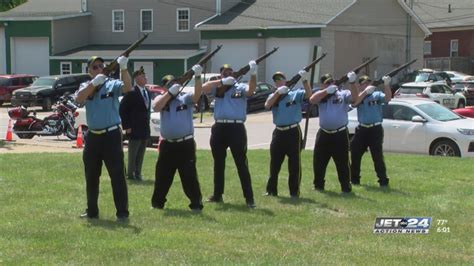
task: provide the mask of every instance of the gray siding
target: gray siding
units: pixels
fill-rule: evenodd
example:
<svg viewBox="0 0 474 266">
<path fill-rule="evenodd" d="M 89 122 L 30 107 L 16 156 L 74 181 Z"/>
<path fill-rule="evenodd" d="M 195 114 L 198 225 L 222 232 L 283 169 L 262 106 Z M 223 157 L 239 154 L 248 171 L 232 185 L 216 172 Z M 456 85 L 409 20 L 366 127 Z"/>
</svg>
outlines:
<svg viewBox="0 0 474 266">
<path fill-rule="evenodd" d="M 153 9 L 153 31 L 144 43 L 163 44 L 173 44 L 177 43 L 184 44 L 199 43 L 199 34 L 193 28 L 195 24 L 215 14 L 215 1 L 208 0 L 202 1 L 189 1 L 190 5 L 182 4 L 186 1 L 180 1 L 175 4 L 167 4 L 153 0 L 132 1 L 126 0 L 102 0 L 100 1 L 89 1 L 88 10 L 93 13 L 90 22 L 90 34 L 89 38 L 91 44 L 108 44 L 112 43 L 119 44 L 127 44 L 133 42 L 141 36 L 140 27 L 140 9 Z M 177 32 L 176 27 L 176 13 L 177 8 L 190 8 L 190 32 Z M 112 32 L 112 9 L 125 9 L 125 32 Z"/>
<path fill-rule="evenodd" d="M 52 21 L 52 53 L 53 55 L 73 49 L 88 45 L 89 41 L 89 16 L 82 17 L 60 20 L 56 20 Z"/>
</svg>

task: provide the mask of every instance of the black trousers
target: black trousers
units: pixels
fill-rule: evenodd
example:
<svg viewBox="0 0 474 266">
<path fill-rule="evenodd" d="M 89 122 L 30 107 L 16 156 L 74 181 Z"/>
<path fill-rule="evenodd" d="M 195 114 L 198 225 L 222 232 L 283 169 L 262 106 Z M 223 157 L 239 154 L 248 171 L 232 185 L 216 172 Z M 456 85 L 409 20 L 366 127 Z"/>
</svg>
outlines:
<svg viewBox="0 0 474 266">
<path fill-rule="evenodd" d="M 325 185 L 325 179 L 326 169 L 330 159 L 332 157 L 335 163 L 342 192 L 351 192 L 349 157 L 349 144 L 348 129 L 339 132 L 330 134 L 325 132 L 321 129 L 319 129 L 316 139 L 313 156 L 314 184 L 315 188 L 318 189 L 323 190 Z"/>
<path fill-rule="evenodd" d="M 384 131 L 382 125 L 378 125 L 370 128 L 360 127 L 362 126 L 357 127 L 355 133 L 354 137 L 351 143 L 351 176 L 353 183 L 359 184 L 360 180 L 360 173 L 361 161 L 362 157 L 367 149 L 369 147 L 372 158 L 374 165 L 375 170 L 380 184 L 387 184 L 388 182 L 385 163 L 383 153 L 383 147 Z"/>
<path fill-rule="evenodd" d="M 300 157 L 301 153 L 301 148 L 302 136 L 300 127 L 299 126 L 283 131 L 276 129 L 273 131 L 272 140 L 270 147 L 270 176 L 267 182 L 266 190 L 269 194 L 278 195 L 278 176 L 283 162 L 286 156 L 288 156 L 288 170 L 289 174 L 288 183 L 290 194 L 292 196 L 299 196 L 300 191 L 301 173 L 301 161 Z"/>
<path fill-rule="evenodd" d="M 117 217 L 129 217 L 128 204 L 128 197 L 127 186 L 125 178 L 124 157 L 122 142 L 122 134 L 120 128 L 112 131 L 101 134 L 95 134 L 89 131 L 86 137 L 86 144 L 83 153 L 83 160 L 85 169 L 87 200 L 87 211 L 90 216 L 95 216 L 99 214 L 98 203 L 100 178 L 102 167 L 102 162 L 104 162 L 110 177 Z"/>
<path fill-rule="evenodd" d="M 160 153 L 156 164 L 155 177 L 155 182 L 154 191 L 151 202 L 153 207 L 158 208 L 163 208 L 166 201 L 166 197 L 172 184 L 176 170 L 178 170 L 181 180 L 183 190 L 185 194 L 191 202 L 189 206 L 192 209 L 203 209 L 202 196 L 196 168 L 196 145 L 194 139 L 189 139 L 181 142 L 175 143 L 164 141 L 160 144 Z"/>
<path fill-rule="evenodd" d="M 227 148 L 230 148 L 232 154 L 237 168 L 244 196 L 247 202 L 253 202 L 254 200 L 250 174 L 248 166 L 247 154 L 247 136 L 245 127 L 243 123 L 216 123 L 212 126 L 211 133 L 210 144 L 214 161 L 214 192 L 213 196 L 216 198 L 221 198 L 224 191 L 224 184 L 225 164 L 227 152 Z"/>
</svg>

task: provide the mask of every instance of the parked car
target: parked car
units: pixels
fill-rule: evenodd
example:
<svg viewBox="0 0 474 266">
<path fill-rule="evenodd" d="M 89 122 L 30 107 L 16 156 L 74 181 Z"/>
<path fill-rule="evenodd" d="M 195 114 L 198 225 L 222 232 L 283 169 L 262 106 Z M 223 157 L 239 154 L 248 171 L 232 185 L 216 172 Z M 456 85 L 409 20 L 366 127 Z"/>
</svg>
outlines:
<svg viewBox="0 0 474 266">
<path fill-rule="evenodd" d="M 466 97 L 461 93 L 452 90 L 449 86 L 444 83 L 436 82 L 435 83 L 429 82 L 413 82 L 403 84 L 397 92 L 394 97 L 398 98 L 405 97 L 419 97 L 426 98 L 430 99 L 447 107 L 453 109 L 458 108 L 462 108 L 466 106 Z"/>
<path fill-rule="evenodd" d="M 462 117 L 449 109 L 439 104 L 429 100 L 421 98 L 401 98 L 394 99 L 384 106 L 383 113 L 383 125 L 385 137 L 383 145 L 384 151 L 391 152 L 411 153 L 426 154 L 440 156 L 449 156 L 474 157 L 474 119 Z M 348 128 L 351 136 L 355 133 L 355 129 L 358 125 L 357 116 L 357 108 L 349 112 L 349 121 Z"/>
<path fill-rule="evenodd" d="M 402 85 L 406 83 L 419 82 L 445 82 L 448 86 L 452 86 L 452 82 L 449 76 L 446 72 L 440 71 L 435 71 L 431 69 L 421 69 L 409 73 L 397 79 L 399 81 L 392 84 L 392 93 L 395 93 L 400 87 Z"/>
<path fill-rule="evenodd" d="M 156 112 L 152 112 L 150 115 L 150 138 L 148 143 L 148 147 L 149 146 L 157 145 L 160 139 L 160 127 L 161 123 L 160 117 L 160 113 Z M 85 107 L 81 107 L 76 110 L 77 115 L 75 119 L 75 124 L 77 128 L 80 124 L 81 126 L 81 130 L 85 133 L 88 129 L 86 117 L 86 111 Z M 122 97 L 119 97 L 119 101 L 121 101 Z"/>
<path fill-rule="evenodd" d="M 14 91 L 28 86 L 38 77 L 33 75 L 23 74 L 13 74 L 11 75 L 0 75 L 0 106 L 6 102 L 10 102 L 12 95 Z"/>
<path fill-rule="evenodd" d="M 457 109 L 454 109 L 453 112 L 454 112 L 465 117 L 474 118 L 474 106 L 470 106 L 470 107 L 461 108 Z"/>
<path fill-rule="evenodd" d="M 51 110 L 52 104 L 65 94 L 72 94 L 78 89 L 80 84 L 91 79 L 89 74 L 69 74 L 67 75 L 45 76 L 37 79 L 29 86 L 25 88 L 16 90 L 13 94 L 11 101 L 13 106 L 42 106 L 43 110 Z"/>
<path fill-rule="evenodd" d="M 149 90 L 150 94 L 150 99 L 152 99 L 152 100 L 157 96 L 165 93 L 167 90 L 161 86 L 153 84 L 146 84 L 145 87 Z"/>
<path fill-rule="evenodd" d="M 265 109 L 264 104 L 265 106 L 265 102 L 269 95 L 275 91 L 275 87 L 273 85 L 263 82 L 258 82 L 257 85 L 254 95 L 247 97 L 247 113 L 254 111 L 259 110 Z M 215 100 L 213 100 L 210 105 L 210 110 L 214 110 L 215 102 Z"/>
<path fill-rule="evenodd" d="M 461 93 L 465 96 L 466 100 L 466 105 L 474 105 L 474 80 L 470 80 L 466 81 L 462 81 L 459 83 L 454 84 L 453 89 L 456 91 Z"/>
<path fill-rule="evenodd" d="M 464 79 L 465 78 L 469 76 L 469 75 L 466 74 L 461 72 L 455 71 L 445 71 L 449 76 L 451 80 L 453 83 L 457 83 L 463 81 Z"/>
</svg>

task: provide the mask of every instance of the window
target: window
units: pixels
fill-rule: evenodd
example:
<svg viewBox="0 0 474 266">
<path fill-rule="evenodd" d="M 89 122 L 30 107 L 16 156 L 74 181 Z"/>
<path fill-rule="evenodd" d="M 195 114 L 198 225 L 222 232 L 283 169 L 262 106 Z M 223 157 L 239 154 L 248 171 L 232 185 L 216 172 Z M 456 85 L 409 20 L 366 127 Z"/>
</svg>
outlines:
<svg viewBox="0 0 474 266">
<path fill-rule="evenodd" d="M 425 41 L 424 44 L 424 49 L 423 47 L 424 55 L 431 55 L 431 41 Z"/>
<path fill-rule="evenodd" d="M 13 78 L 11 81 L 11 85 L 14 86 L 19 86 L 20 84 L 20 79 L 18 78 Z"/>
<path fill-rule="evenodd" d="M 142 9 L 141 12 L 141 32 L 152 32 L 153 30 L 153 10 L 149 9 Z"/>
<path fill-rule="evenodd" d="M 458 40 L 451 40 L 450 47 L 450 56 L 453 57 L 457 57 L 458 55 Z"/>
<path fill-rule="evenodd" d="M 81 71 L 82 69 L 81 73 L 87 73 L 88 71 L 88 67 L 87 63 L 82 63 L 81 66 Z"/>
<path fill-rule="evenodd" d="M 418 115 L 415 111 L 408 107 L 399 105 L 392 105 L 392 107 L 393 119 L 398 120 L 411 121 L 413 117 L 413 116 Z"/>
<path fill-rule="evenodd" d="M 112 13 L 112 31 L 115 32 L 124 32 L 125 19 L 124 18 L 124 10 L 113 10 Z"/>
<path fill-rule="evenodd" d="M 72 73 L 72 63 L 70 62 L 61 62 L 60 65 L 60 73 L 61 75 L 70 74 Z"/>
<path fill-rule="evenodd" d="M 191 30 L 189 29 L 190 19 L 190 9 L 188 8 L 178 8 L 177 11 L 177 31 L 180 32 L 185 32 Z"/>
</svg>

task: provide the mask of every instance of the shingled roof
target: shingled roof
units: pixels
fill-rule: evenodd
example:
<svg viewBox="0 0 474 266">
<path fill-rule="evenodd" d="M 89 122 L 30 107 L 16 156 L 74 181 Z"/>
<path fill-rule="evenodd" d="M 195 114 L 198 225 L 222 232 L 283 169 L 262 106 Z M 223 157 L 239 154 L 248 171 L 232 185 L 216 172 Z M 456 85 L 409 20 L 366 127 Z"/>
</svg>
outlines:
<svg viewBox="0 0 474 266">
<path fill-rule="evenodd" d="M 85 14 L 81 10 L 81 1 L 77 0 L 28 0 L 27 2 L 12 9 L 4 12 L 0 12 L 0 20 L 29 20 L 45 18 L 52 19 L 67 16 L 81 15 Z"/>
<path fill-rule="evenodd" d="M 431 29 L 442 28 L 457 27 L 474 26 L 474 0 L 468 0 L 417 0 L 414 1 L 413 10 L 427 27 Z"/>
<path fill-rule="evenodd" d="M 311 26 L 323 26 L 327 24 L 338 15 L 355 3 L 355 0 L 252 0 L 244 0 L 223 14 L 204 23 L 197 26 L 196 29 L 200 30 L 243 29 L 272 28 L 298 26 L 298 27 Z"/>
</svg>

